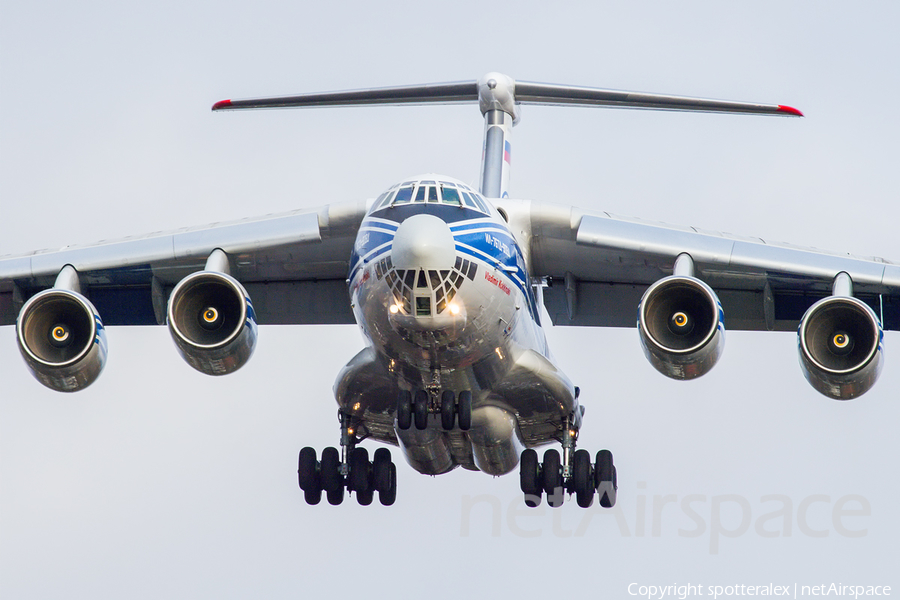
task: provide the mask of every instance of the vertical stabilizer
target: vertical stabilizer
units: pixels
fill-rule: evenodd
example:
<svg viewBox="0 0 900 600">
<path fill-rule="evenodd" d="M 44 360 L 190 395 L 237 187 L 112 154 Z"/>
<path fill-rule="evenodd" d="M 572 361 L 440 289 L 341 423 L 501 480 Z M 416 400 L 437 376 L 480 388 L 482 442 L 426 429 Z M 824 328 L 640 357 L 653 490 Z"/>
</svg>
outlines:
<svg viewBox="0 0 900 600">
<path fill-rule="evenodd" d="M 478 80 L 478 89 L 479 105 L 485 120 L 482 163 L 480 182 L 481 192 L 487 198 L 504 198 L 509 196 L 508 192 L 511 158 L 510 132 L 519 119 L 518 107 L 515 102 L 515 81 L 504 75 L 497 73 L 490 73 Z"/>
</svg>

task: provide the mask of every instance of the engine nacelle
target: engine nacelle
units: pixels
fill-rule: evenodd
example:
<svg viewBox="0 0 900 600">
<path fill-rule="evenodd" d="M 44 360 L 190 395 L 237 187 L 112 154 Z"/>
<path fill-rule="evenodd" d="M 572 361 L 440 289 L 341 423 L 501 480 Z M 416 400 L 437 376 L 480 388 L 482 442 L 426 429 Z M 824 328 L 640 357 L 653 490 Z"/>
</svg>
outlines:
<svg viewBox="0 0 900 600">
<path fill-rule="evenodd" d="M 85 388 L 95 381 L 105 365 L 107 354 L 105 331 L 100 317 L 94 306 L 82 295 L 73 291 L 55 288 L 42 291 L 27 301 L 21 309 L 16 324 L 16 332 L 19 349 L 27 365 L 35 377 L 46 387 L 63 392 L 74 392 Z"/>
<path fill-rule="evenodd" d="M 840 400 L 848 400 L 860 396 L 872 387 L 880 374 L 883 361 L 883 330 L 878 318 L 872 309 L 862 301 L 848 296 L 830 296 L 817 302 L 807 310 L 801 321 L 798 331 L 798 345 L 801 368 L 805 377 L 816 390 L 829 397 Z"/>
<path fill-rule="evenodd" d="M 718 298 L 710 287 L 694 277 L 674 275 L 662 279 L 650 286 L 643 296 L 638 311 L 638 328 L 643 349 L 651 365 L 666 376 L 683 380 L 696 378 L 708 372 L 715 364 L 724 350 L 724 334 L 723 311 Z"/>
<path fill-rule="evenodd" d="M 255 314 L 249 297 L 243 286 L 230 275 L 214 271 L 198 271 L 182 279 L 174 289 L 169 299 L 167 315 L 168 328 L 179 352 L 187 363 L 197 370 L 209 375 L 223 375 L 233 372 L 245 364 L 252 354 L 257 340 L 257 326 Z"/>
</svg>

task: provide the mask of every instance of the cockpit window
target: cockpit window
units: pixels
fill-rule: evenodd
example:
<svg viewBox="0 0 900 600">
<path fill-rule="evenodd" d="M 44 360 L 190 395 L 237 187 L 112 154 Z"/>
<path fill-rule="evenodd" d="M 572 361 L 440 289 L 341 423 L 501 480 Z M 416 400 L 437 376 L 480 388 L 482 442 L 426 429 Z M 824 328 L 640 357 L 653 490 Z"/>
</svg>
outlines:
<svg viewBox="0 0 900 600">
<path fill-rule="evenodd" d="M 374 205 L 376 207 L 372 210 L 378 210 L 386 207 L 390 205 L 393 196 L 396 190 L 395 189 L 391 189 L 380 196 L 376 201 Z"/>
<path fill-rule="evenodd" d="M 442 202 L 445 204 L 451 204 L 459 206 L 461 205 L 459 194 L 457 189 L 446 184 L 444 184 L 441 189 L 442 195 Z"/>
<path fill-rule="evenodd" d="M 408 203 L 411 199 L 413 190 L 412 185 L 405 185 L 399 189 L 395 198 L 394 199 L 393 204 Z"/>
<path fill-rule="evenodd" d="M 462 183 L 431 180 L 423 180 L 419 181 L 409 181 L 395 185 L 376 199 L 373 204 L 372 211 L 414 202 L 423 203 L 441 204 L 469 208 L 487 214 L 491 214 L 489 209 L 478 193 Z"/>
<path fill-rule="evenodd" d="M 487 207 L 483 199 L 480 195 L 476 193 L 472 193 L 471 195 L 474 201 L 478 206 L 481 211 L 485 213 L 490 214 L 490 212 Z"/>
</svg>

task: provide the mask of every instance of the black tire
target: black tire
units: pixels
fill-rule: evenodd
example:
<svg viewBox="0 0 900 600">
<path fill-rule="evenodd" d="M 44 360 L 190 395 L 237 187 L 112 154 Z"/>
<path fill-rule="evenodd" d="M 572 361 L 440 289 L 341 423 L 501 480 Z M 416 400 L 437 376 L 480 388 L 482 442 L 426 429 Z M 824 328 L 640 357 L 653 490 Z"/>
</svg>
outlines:
<svg viewBox="0 0 900 600">
<path fill-rule="evenodd" d="M 374 489 L 381 495 L 387 492 L 391 486 L 391 476 L 390 465 L 392 464 L 390 451 L 386 448 L 379 448 L 374 452 L 373 463 L 373 469 L 372 467 Z"/>
<path fill-rule="evenodd" d="M 595 490 L 595 486 L 594 479 L 591 467 L 591 461 L 589 452 L 585 450 L 577 450 L 574 455 L 573 460 L 573 485 L 578 505 L 582 508 L 589 508 L 593 502 Z"/>
<path fill-rule="evenodd" d="M 326 497 L 329 504 L 334 505 L 340 505 L 344 498 L 344 488 L 343 486 L 333 491 L 326 491 Z"/>
<path fill-rule="evenodd" d="M 392 461 L 387 464 L 390 481 L 390 486 L 383 492 L 379 490 L 379 500 L 382 505 L 386 506 L 390 506 L 395 502 L 397 490 L 396 473 L 396 466 Z"/>
<path fill-rule="evenodd" d="M 457 416 L 459 429 L 463 431 L 467 431 L 470 429 L 472 420 L 472 395 L 471 391 L 466 390 L 459 393 L 458 401 Z"/>
<path fill-rule="evenodd" d="M 411 427 L 412 421 L 412 399 L 410 391 L 406 390 L 401 390 L 398 395 L 397 410 L 397 418 L 398 428 L 402 430 L 407 430 Z"/>
<path fill-rule="evenodd" d="M 524 495 L 525 504 L 529 507 L 533 508 L 540 505 L 543 491 L 538 461 L 538 457 L 536 451 L 532 449 L 525 449 L 520 458 L 520 488 Z"/>
<path fill-rule="evenodd" d="M 542 478 L 543 488 L 547 495 L 548 504 L 554 508 L 561 506 L 563 502 L 564 492 L 562 485 L 561 466 L 559 451 L 552 449 L 545 452 L 542 468 Z"/>
<path fill-rule="evenodd" d="M 357 501 L 360 505 L 367 506 L 371 504 L 373 500 L 374 495 L 374 491 L 371 489 L 364 491 L 356 492 Z"/>
<path fill-rule="evenodd" d="M 349 466 L 349 474 L 348 489 L 357 493 L 371 491 L 370 478 L 370 465 L 366 448 L 357 447 L 352 450 L 350 455 Z"/>
<path fill-rule="evenodd" d="M 414 406 L 413 408 L 415 425 L 418 430 L 423 430 L 427 428 L 428 410 L 428 393 L 423 390 L 418 390 L 415 395 Z"/>
<path fill-rule="evenodd" d="M 305 447 L 299 452 L 298 471 L 298 479 L 299 487 L 304 490 L 316 490 L 319 486 L 319 477 L 317 469 L 316 452 L 312 447 Z"/>
<path fill-rule="evenodd" d="M 320 478 L 322 489 L 329 494 L 329 498 L 340 489 L 342 495 L 345 484 L 343 477 L 340 472 L 341 463 L 339 453 L 337 449 L 333 447 L 327 447 L 322 452 L 320 467 Z"/>
<path fill-rule="evenodd" d="M 543 491 L 540 477 L 537 452 L 533 449 L 527 449 L 522 452 L 520 459 L 520 489 L 525 494 L 539 494 Z"/>
<path fill-rule="evenodd" d="M 322 492 L 321 488 L 318 488 L 310 490 L 305 490 L 304 495 L 305 501 L 310 505 L 315 505 L 319 504 L 321 500 Z"/>
<path fill-rule="evenodd" d="M 456 412 L 456 397 L 453 391 L 446 390 L 442 393 L 441 404 L 441 420 L 443 429 L 448 431 L 454 428 Z"/>
<path fill-rule="evenodd" d="M 601 450 L 596 454 L 595 473 L 595 483 L 600 500 L 600 505 L 605 508 L 610 508 L 614 506 L 616 501 L 617 480 L 615 467 L 613 463 L 613 454 L 608 450 Z"/>
</svg>

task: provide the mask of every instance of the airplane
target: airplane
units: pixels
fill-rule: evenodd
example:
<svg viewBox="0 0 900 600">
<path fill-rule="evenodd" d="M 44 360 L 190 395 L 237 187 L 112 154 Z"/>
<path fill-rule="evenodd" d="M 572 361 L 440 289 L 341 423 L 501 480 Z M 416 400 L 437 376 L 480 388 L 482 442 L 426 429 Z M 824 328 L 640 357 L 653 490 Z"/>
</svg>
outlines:
<svg viewBox="0 0 900 600">
<path fill-rule="evenodd" d="M 460 467 L 498 477 L 518 468 L 525 504 L 558 507 L 572 494 L 580 507 L 615 506 L 618 485 L 612 453 L 604 448 L 594 455 L 576 447 L 585 412 L 578 389 L 554 361 L 543 331 L 546 316 L 556 326 L 635 327 L 649 364 L 668 378 L 687 381 L 709 372 L 723 352 L 726 325 L 732 330 L 797 331 L 801 371 L 815 390 L 838 401 L 856 398 L 874 386 L 883 365 L 883 329 L 900 330 L 900 266 L 876 258 L 862 258 L 583 210 L 575 207 L 510 197 L 511 132 L 526 104 L 705 112 L 802 117 L 793 107 L 527 82 L 493 72 L 473 81 L 355 90 L 216 102 L 212 110 L 477 103 L 484 119 L 483 157 L 477 186 L 434 173 L 406 178 L 372 199 L 343 202 L 234 222 L 0 258 L 0 325 L 15 325 L 18 346 L 28 369 L 45 387 L 65 393 L 85 389 L 99 377 L 107 358 L 105 327 L 117 325 L 166 325 L 180 355 L 193 368 L 212 377 L 232 373 L 248 362 L 256 346 L 259 324 L 358 324 L 366 343 L 338 374 L 333 389 L 339 409 L 340 448 L 302 448 L 298 460 L 298 483 L 308 504 L 339 504 L 352 492 L 360 505 L 395 503 L 397 488 L 396 468 L 389 449 L 379 446 L 370 461 L 364 439 L 399 446 L 405 460 L 420 474 L 438 475 Z M 538 458 L 536 447 L 559 443 Z"/>
</svg>

